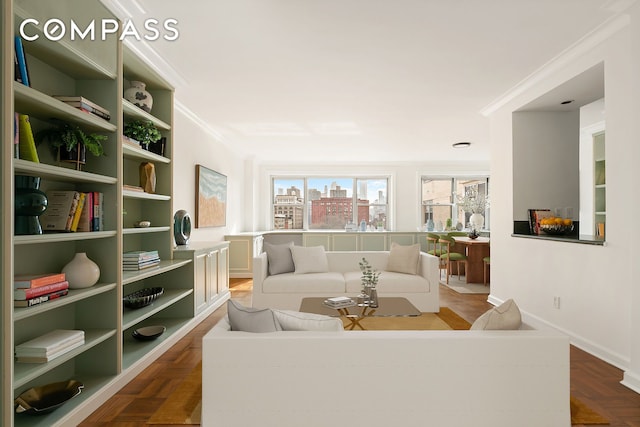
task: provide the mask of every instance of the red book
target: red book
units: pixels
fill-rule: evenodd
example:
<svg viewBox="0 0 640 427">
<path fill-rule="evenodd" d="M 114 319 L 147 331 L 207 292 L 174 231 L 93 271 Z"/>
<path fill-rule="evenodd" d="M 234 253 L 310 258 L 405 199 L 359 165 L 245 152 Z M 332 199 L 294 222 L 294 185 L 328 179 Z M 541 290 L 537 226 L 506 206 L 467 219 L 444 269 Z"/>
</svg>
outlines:
<svg viewBox="0 0 640 427">
<path fill-rule="evenodd" d="M 14 300 L 25 300 L 51 293 L 61 290 L 68 289 L 69 285 L 68 281 L 65 281 L 47 285 L 40 286 L 35 288 L 31 288 L 19 289 L 14 290 Z"/>
<path fill-rule="evenodd" d="M 41 286 L 48 285 L 65 281 L 66 279 L 65 273 L 47 273 L 43 274 L 21 275 L 14 275 L 14 290 L 19 289 L 31 288 L 35 288 Z"/>
</svg>

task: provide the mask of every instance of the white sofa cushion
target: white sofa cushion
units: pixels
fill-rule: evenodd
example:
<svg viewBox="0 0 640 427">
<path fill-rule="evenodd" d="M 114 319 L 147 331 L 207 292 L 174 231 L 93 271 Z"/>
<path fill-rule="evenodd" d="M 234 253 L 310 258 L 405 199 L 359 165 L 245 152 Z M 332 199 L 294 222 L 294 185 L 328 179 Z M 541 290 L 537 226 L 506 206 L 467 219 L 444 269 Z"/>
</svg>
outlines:
<svg viewBox="0 0 640 427">
<path fill-rule="evenodd" d="M 267 255 L 269 271 L 269 275 L 274 275 L 296 271 L 292 256 L 291 249 L 293 242 L 277 245 L 264 242 L 264 248 Z"/>
<path fill-rule="evenodd" d="M 472 325 L 470 329 L 473 330 L 515 330 L 520 328 L 521 324 L 521 314 L 517 305 L 512 299 L 509 299 L 500 305 L 489 310 L 479 317 Z"/>
<path fill-rule="evenodd" d="M 416 275 L 418 270 L 418 265 L 420 254 L 420 244 L 416 244 L 408 246 L 399 245 L 395 242 L 392 242 L 389 255 L 388 263 L 385 271 L 402 273 Z"/>
<path fill-rule="evenodd" d="M 273 312 L 283 331 L 339 331 L 344 330 L 342 320 L 338 317 L 332 317 L 324 315 L 288 310 L 280 310 L 274 309 Z"/>
<path fill-rule="evenodd" d="M 249 307 L 245 307 L 236 301 L 229 299 L 227 305 L 229 323 L 233 331 L 255 332 L 259 333 L 266 332 L 273 332 L 282 330 L 274 314 L 271 309 L 267 308 L 262 309 Z"/>
<path fill-rule="evenodd" d="M 405 293 L 428 292 L 430 287 L 429 281 L 419 275 L 406 274 L 386 271 L 382 271 L 378 280 L 377 289 L 379 296 L 384 296 L 385 293 Z M 361 278 L 361 273 L 356 271 L 344 273 L 346 285 L 346 291 L 348 294 L 357 293 L 362 289 Z"/>
<path fill-rule="evenodd" d="M 336 272 L 329 272 L 325 273 L 308 273 L 303 276 L 293 273 L 288 273 L 267 277 L 262 281 L 262 293 L 312 293 L 320 295 L 334 296 L 345 292 L 345 282 L 342 273 Z"/>
<path fill-rule="evenodd" d="M 306 247 L 298 246 L 292 246 L 291 249 L 292 256 L 295 267 L 295 274 L 320 273 L 329 272 L 327 257 L 323 246 Z"/>
</svg>

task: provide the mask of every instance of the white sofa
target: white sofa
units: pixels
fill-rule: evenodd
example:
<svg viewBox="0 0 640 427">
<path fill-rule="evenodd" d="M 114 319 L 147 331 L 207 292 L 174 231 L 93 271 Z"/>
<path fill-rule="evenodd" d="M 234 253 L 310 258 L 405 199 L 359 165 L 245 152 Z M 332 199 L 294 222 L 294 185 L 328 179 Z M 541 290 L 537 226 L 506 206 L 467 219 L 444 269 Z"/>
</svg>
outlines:
<svg viewBox="0 0 640 427">
<path fill-rule="evenodd" d="M 202 426 L 247 427 L 323 427 L 342 425 L 377 427 L 402 426 L 483 427 L 570 427 L 569 392 L 569 342 L 567 337 L 554 331 L 526 330 L 501 331 L 379 331 L 302 332 L 286 331 L 263 333 L 232 332 L 224 319 L 203 337 L 203 385 Z"/>
<path fill-rule="evenodd" d="M 417 275 L 385 271 L 389 256 L 389 251 L 332 251 L 326 252 L 329 272 L 300 274 L 294 272 L 274 275 L 270 275 L 265 251 L 253 259 L 253 293 L 252 306 L 295 310 L 299 309 L 302 298 L 324 296 L 328 297 L 345 295 L 356 296 L 362 288 L 359 264 L 363 257 L 377 270 L 381 272 L 377 286 L 378 296 L 406 297 L 410 301 L 422 312 L 439 312 L 439 270 L 437 257 L 420 252 Z"/>
</svg>

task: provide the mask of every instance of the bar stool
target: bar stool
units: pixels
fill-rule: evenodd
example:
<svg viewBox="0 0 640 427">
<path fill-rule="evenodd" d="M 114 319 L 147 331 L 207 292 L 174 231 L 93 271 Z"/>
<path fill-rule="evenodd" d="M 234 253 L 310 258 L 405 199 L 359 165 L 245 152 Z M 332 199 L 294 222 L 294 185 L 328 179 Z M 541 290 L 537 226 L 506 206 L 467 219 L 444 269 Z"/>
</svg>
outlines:
<svg viewBox="0 0 640 427">
<path fill-rule="evenodd" d="M 483 258 L 484 276 L 484 285 L 486 286 L 488 282 L 487 281 L 487 276 L 488 268 L 490 265 L 490 256 L 488 256 Z"/>
<path fill-rule="evenodd" d="M 464 263 L 465 267 L 465 275 L 468 269 L 467 260 L 467 255 L 456 252 L 452 252 L 452 250 L 455 246 L 455 240 L 453 237 L 446 235 L 441 235 L 439 241 L 441 247 L 446 245 L 446 253 L 441 253 L 440 259 L 446 261 L 446 283 L 449 284 L 449 278 L 451 271 L 451 267 L 452 263 L 456 263 L 458 274 L 458 279 L 460 279 L 460 270 L 459 263 Z"/>
</svg>

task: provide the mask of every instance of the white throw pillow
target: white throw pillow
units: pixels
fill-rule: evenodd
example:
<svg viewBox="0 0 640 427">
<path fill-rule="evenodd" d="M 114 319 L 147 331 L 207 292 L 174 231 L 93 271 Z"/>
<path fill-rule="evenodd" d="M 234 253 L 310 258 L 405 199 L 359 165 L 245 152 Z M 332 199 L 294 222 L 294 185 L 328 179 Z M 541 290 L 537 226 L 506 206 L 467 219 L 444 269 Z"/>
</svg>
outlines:
<svg viewBox="0 0 640 427">
<path fill-rule="evenodd" d="M 232 331 L 257 332 L 273 332 L 282 330 L 272 310 L 268 308 L 261 309 L 246 307 L 235 301 L 230 299 L 227 304 L 228 316 L 229 321 Z"/>
<path fill-rule="evenodd" d="M 489 310 L 479 317 L 471 326 L 470 330 L 516 330 L 520 328 L 521 324 L 521 314 L 517 305 L 512 299 L 509 299 L 502 304 Z"/>
<path fill-rule="evenodd" d="M 295 269 L 291 252 L 291 248 L 293 245 L 293 241 L 286 244 L 275 245 L 265 242 L 264 244 L 264 248 L 267 255 L 269 271 L 269 275 L 275 275 L 285 273 L 293 272 Z"/>
<path fill-rule="evenodd" d="M 420 244 L 416 244 L 408 246 L 399 245 L 395 241 L 391 245 L 386 271 L 416 275 L 418 271 L 418 266 L 420 254 Z"/>
<path fill-rule="evenodd" d="M 332 317 L 318 314 L 295 311 L 273 309 L 274 314 L 283 331 L 340 331 L 344 330 L 342 320 L 338 317 Z"/>
<path fill-rule="evenodd" d="M 295 268 L 295 274 L 318 273 L 328 272 L 328 260 L 323 246 L 308 247 L 296 246 L 292 246 L 291 251 Z"/>
</svg>

